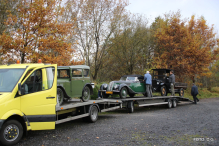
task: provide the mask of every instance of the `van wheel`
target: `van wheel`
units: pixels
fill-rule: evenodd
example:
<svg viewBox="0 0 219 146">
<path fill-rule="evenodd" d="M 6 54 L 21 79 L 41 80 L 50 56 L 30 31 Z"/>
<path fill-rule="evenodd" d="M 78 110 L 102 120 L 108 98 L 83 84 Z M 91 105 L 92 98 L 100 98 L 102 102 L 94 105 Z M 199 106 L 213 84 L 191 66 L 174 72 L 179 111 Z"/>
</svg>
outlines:
<svg viewBox="0 0 219 146">
<path fill-rule="evenodd" d="M 83 92 L 82 93 L 82 97 L 81 98 L 83 102 L 86 102 L 90 100 L 90 88 L 87 86 L 85 86 Z"/>
<path fill-rule="evenodd" d="M 20 122 L 19 122 L 15 120 L 11 120 L 7 121 L 5 124 L 4 123 L 0 132 L 0 140 L 3 145 L 14 145 L 19 142 L 23 135 L 23 128 Z"/>
<path fill-rule="evenodd" d="M 97 106 L 93 105 L 90 110 L 89 114 L 88 121 L 93 123 L 97 121 L 98 117 L 98 110 Z"/>
<path fill-rule="evenodd" d="M 57 96 L 59 103 L 60 106 L 63 102 L 64 98 L 64 94 L 62 90 L 63 89 L 57 88 Z"/>
</svg>

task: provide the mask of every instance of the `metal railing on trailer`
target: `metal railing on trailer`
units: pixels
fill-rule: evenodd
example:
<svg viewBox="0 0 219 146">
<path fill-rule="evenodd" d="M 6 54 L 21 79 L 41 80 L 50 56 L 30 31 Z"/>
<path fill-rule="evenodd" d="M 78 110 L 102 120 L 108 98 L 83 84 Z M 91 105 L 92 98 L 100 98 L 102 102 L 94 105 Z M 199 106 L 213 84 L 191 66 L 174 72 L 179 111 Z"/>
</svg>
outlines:
<svg viewBox="0 0 219 146">
<path fill-rule="evenodd" d="M 104 112 L 113 110 L 121 108 L 122 101 L 121 100 L 109 99 L 104 99 L 102 100 L 90 100 L 87 102 L 79 102 L 71 101 L 71 100 L 66 103 L 65 103 L 62 105 L 57 104 L 56 107 L 56 112 L 57 118 L 55 123 L 58 124 L 69 121 L 81 118 L 83 118 L 87 117 L 87 120 L 91 122 L 95 122 L 98 118 L 98 113 L 100 112 Z"/>
<path fill-rule="evenodd" d="M 140 107 L 156 105 L 160 105 L 167 104 L 169 108 L 173 107 L 175 108 L 180 101 L 183 101 L 194 102 L 189 99 L 184 97 L 176 96 L 161 96 L 147 97 L 141 96 L 137 96 L 133 98 L 130 98 L 120 99 L 121 100 L 123 104 L 123 107 L 126 107 L 129 113 L 130 111 L 130 113 L 134 112 L 134 104 L 136 104 Z M 120 98 L 112 98 L 110 99 L 119 100 L 119 99 Z"/>
</svg>

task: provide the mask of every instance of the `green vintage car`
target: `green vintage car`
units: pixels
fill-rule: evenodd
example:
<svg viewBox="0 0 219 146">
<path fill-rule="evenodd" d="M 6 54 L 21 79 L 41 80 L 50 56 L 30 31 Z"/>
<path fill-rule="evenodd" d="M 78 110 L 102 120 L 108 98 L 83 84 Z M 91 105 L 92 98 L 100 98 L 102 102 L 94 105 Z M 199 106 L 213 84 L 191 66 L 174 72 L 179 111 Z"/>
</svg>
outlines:
<svg viewBox="0 0 219 146">
<path fill-rule="evenodd" d="M 108 84 L 102 84 L 100 88 L 100 92 L 103 92 L 101 93 L 104 99 L 105 98 L 109 97 L 109 95 L 118 94 L 119 94 L 120 98 L 125 98 L 129 95 L 130 97 L 134 97 L 136 93 L 137 94 L 144 94 L 142 95 L 146 96 L 146 93 L 145 84 L 143 80 L 145 78 L 141 75 L 125 75 L 121 77 L 119 81 L 112 81 Z"/>
<path fill-rule="evenodd" d="M 93 93 L 94 84 L 92 82 L 91 84 L 90 73 L 90 67 L 85 65 L 76 65 L 72 66 L 58 66 L 57 77 L 57 95 L 59 102 L 60 106 L 65 98 L 66 100 L 73 98 L 80 97 L 82 101 L 86 102 L 87 101 L 91 98 L 90 97 Z"/>
</svg>

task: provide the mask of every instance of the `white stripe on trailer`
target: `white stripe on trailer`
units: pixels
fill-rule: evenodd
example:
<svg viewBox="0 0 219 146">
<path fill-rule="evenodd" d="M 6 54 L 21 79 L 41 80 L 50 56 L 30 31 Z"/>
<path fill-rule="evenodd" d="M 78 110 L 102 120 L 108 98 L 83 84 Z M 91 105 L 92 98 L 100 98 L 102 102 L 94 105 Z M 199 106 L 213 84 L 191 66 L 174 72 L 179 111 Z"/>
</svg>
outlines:
<svg viewBox="0 0 219 146">
<path fill-rule="evenodd" d="M 101 112 L 104 112 L 116 109 L 119 109 L 120 107 L 121 106 L 118 106 L 114 107 L 106 109 L 101 110 Z"/>
<path fill-rule="evenodd" d="M 159 105 L 168 104 L 168 102 L 164 102 L 160 103 L 156 103 L 148 104 L 142 104 L 138 106 L 140 107 L 146 106 Z"/>
<path fill-rule="evenodd" d="M 83 114 L 78 116 L 66 118 L 67 119 L 58 120 L 54 123 L 57 124 L 58 124 L 62 123 L 73 120 L 85 117 L 89 116 L 89 113 L 85 114 Z"/>
</svg>

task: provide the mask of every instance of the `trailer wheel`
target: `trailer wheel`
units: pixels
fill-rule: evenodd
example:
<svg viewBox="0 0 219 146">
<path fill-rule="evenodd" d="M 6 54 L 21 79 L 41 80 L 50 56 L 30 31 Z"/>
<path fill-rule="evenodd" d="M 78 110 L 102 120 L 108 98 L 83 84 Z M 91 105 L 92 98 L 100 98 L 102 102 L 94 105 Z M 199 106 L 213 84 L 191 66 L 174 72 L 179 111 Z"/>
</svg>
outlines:
<svg viewBox="0 0 219 146">
<path fill-rule="evenodd" d="M 166 88 L 167 87 L 163 86 L 161 88 L 161 96 L 166 96 L 167 95 Z"/>
<path fill-rule="evenodd" d="M 11 120 L 7 121 L 5 124 L 4 123 L 0 132 L 0 140 L 3 145 L 13 145 L 19 142 L 23 135 L 23 128 L 20 122 L 19 122 L 15 120 Z"/>
<path fill-rule="evenodd" d="M 89 101 L 90 97 L 90 88 L 87 86 L 85 86 L 82 93 L 82 97 L 81 98 L 83 102 L 85 102 Z"/>
<path fill-rule="evenodd" d="M 177 105 L 177 102 L 175 98 L 172 102 L 172 106 L 174 109 Z"/>
<path fill-rule="evenodd" d="M 97 106 L 93 105 L 90 110 L 89 113 L 88 121 L 93 123 L 97 121 L 98 117 L 98 110 Z"/>
<path fill-rule="evenodd" d="M 172 100 L 170 99 L 168 99 L 168 108 L 171 108 L 172 106 Z"/>
<path fill-rule="evenodd" d="M 180 88 L 179 95 L 181 97 L 185 96 L 184 95 L 184 89 L 182 88 Z"/>
<path fill-rule="evenodd" d="M 59 103 L 60 106 L 63 102 L 64 96 L 64 94 L 62 90 L 63 89 L 57 88 L 57 96 Z"/>
<path fill-rule="evenodd" d="M 133 113 L 134 111 L 134 106 L 133 101 L 129 101 L 127 105 L 127 108 L 129 113 Z"/>
<path fill-rule="evenodd" d="M 127 97 L 127 91 L 126 87 L 122 87 L 122 90 L 121 88 L 119 95 L 121 96 L 119 97 L 123 99 Z"/>
</svg>

